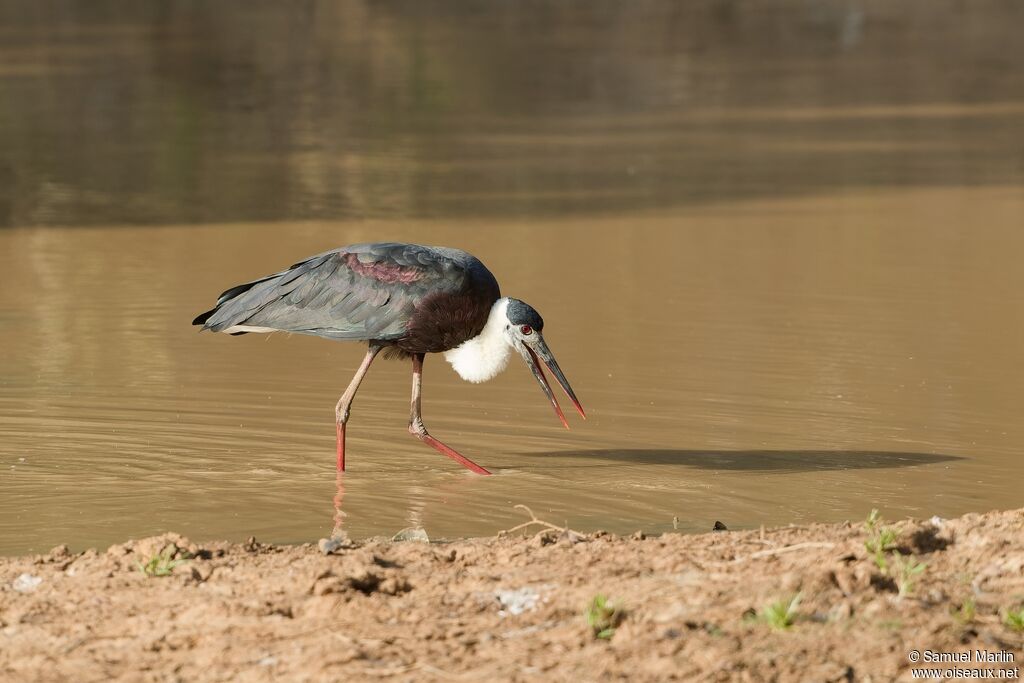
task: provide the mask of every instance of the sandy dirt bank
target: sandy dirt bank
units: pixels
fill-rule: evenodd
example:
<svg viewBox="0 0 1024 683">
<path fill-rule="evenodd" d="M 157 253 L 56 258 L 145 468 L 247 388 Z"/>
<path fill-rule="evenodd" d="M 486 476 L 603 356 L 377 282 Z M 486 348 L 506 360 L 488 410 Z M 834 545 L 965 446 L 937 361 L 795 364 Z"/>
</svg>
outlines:
<svg viewBox="0 0 1024 683">
<path fill-rule="evenodd" d="M 62 546 L 43 556 L 0 558 L 0 681 L 82 681 L 583 680 L 911 681 L 911 665 L 945 670 L 985 669 L 1019 675 L 1022 664 L 1024 584 L 1024 509 L 941 520 L 842 524 L 654 537 L 579 536 L 534 525 L 499 537 L 440 543 L 370 539 L 326 554 L 317 544 L 287 547 L 260 544 L 198 543 L 170 534 L 72 555 Z M 970 661 L 930 663 L 941 652 L 946 659 L 968 656 Z M 988 655 L 1004 661 L 978 662 Z"/>
</svg>

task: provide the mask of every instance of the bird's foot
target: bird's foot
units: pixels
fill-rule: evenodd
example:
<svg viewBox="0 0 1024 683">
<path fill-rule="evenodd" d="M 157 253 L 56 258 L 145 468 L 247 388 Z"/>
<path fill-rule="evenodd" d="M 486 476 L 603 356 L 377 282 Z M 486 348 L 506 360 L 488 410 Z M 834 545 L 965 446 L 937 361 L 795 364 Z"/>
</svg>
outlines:
<svg viewBox="0 0 1024 683">
<path fill-rule="evenodd" d="M 477 474 L 484 475 L 492 474 L 486 469 L 465 457 L 453 449 L 429 434 L 421 423 L 412 423 L 409 428 L 410 433 L 439 452 L 452 459 Z"/>
</svg>

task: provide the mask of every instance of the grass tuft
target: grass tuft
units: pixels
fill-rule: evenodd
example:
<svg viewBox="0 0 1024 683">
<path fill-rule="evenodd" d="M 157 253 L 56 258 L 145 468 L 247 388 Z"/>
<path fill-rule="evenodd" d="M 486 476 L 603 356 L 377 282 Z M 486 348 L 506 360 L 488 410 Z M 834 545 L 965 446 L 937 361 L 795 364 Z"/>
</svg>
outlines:
<svg viewBox="0 0 1024 683">
<path fill-rule="evenodd" d="M 974 621 L 976 617 L 976 603 L 973 597 L 969 597 L 963 601 L 958 608 L 951 610 L 951 614 L 956 621 L 962 625 L 966 626 Z"/>
<path fill-rule="evenodd" d="M 872 509 L 865 523 L 867 528 L 868 536 L 864 543 L 865 548 L 872 557 L 876 565 L 882 572 L 886 572 L 888 568 L 886 553 L 895 548 L 898 536 L 896 531 L 890 527 L 884 526 L 882 522 L 882 517 L 877 509 Z"/>
<path fill-rule="evenodd" d="M 803 594 L 799 592 L 787 599 L 781 599 L 766 606 L 754 615 L 754 620 L 764 623 L 775 630 L 785 630 L 794 625 L 798 615 L 797 611 Z"/>
<path fill-rule="evenodd" d="M 1012 609 L 1007 609 L 1004 619 L 1004 624 L 1012 630 L 1019 632 L 1024 632 L 1024 603 Z"/>
<path fill-rule="evenodd" d="M 883 524 L 883 520 L 877 509 L 872 510 L 865 522 L 868 537 L 864 542 L 865 548 L 882 574 L 891 578 L 897 589 L 899 598 L 912 594 L 918 576 L 923 572 L 927 565 L 918 561 L 914 557 L 901 554 L 896 547 L 898 536 L 897 530 Z"/>
<path fill-rule="evenodd" d="M 904 556 L 894 552 L 891 557 L 891 566 L 888 572 L 895 583 L 897 588 L 898 596 L 902 598 L 912 593 L 917 577 L 923 572 L 927 565 L 916 560 L 911 556 Z"/>
<path fill-rule="evenodd" d="M 625 614 L 619 604 L 599 593 L 590 602 L 584 612 L 587 623 L 597 639 L 611 639 Z"/>
<path fill-rule="evenodd" d="M 173 559 L 174 548 L 164 548 L 161 552 L 154 556 L 144 563 L 136 561 L 136 565 L 139 571 L 145 575 L 151 577 L 163 577 L 171 575 L 175 567 L 187 562 L 187 559 Z"/>
</svg>

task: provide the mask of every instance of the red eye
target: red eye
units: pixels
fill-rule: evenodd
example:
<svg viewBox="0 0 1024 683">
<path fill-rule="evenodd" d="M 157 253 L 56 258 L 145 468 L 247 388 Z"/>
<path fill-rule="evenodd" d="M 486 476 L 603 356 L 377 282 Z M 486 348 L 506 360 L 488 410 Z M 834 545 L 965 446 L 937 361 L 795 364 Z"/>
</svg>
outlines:
<svg viewBox="0 0 1024 683">
<path fill-rule="evenodd" d="M 526 336 L 531 335 L 533 331 L 532 327 L 529 325 L 523 325 L 520 329 L 521 333 Z"/>
</svg>

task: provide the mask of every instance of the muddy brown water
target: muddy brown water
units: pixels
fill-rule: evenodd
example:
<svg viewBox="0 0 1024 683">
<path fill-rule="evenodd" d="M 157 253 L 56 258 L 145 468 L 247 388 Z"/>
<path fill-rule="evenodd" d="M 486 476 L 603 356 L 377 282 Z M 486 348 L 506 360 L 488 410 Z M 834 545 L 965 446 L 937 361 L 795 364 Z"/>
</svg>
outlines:
<svg viewBox="0 0 1024 683">
<path fill-rule="evenodd" d="M 1005 3 L 977 3 L 967 18 L 941 19 L 923 3 L 798 3 L 745 13 L 729 2 L 674 12 L 657 2 L 621 17 L 603 3 L 537 5 L 496 15 L 469 9 L 418 13 L 402 3 L 312 3 L 313 17 L 260 6 L 239 28 L 223 10 L 134 7 L 126 17 L 87 9 L 60 21 L 4 8 L 0 109 L 0 273 L 0 554 L 100 545 L 172 529 L 193 537 L 303 542 L 329 534 L 337 519 L 355 537 L 422 525 L 433 538 L 488 534 L 521 522 L 520 503 L 547 520 L 587 530 L 688 530 L 863 518 L 873 506 L 890 516 L 942 516 L 1021 505 L 1024 385 L 1024 254 L 1023 61 Z M 546 337 L 589 414 L 563 430 L 521 361 L 484 386 L 463 383 L 439 356 L 427 358 L 423 414 L 433 433 L 496 473 L 475 477 L 406 435 L 410 368 L 400 361 L 375 364 L 357 399 L 349 429 L 349 472 L 339 481 L 333 469 L 333 406 L 362 355 L 361 346 L 288 335 L 201 336 L 187 323 L 222 290 L 333 246 L 384 239 L 459 246 L 484 259 L 508 293 L 533 303 L 546 318 Z"/>
</svg>

